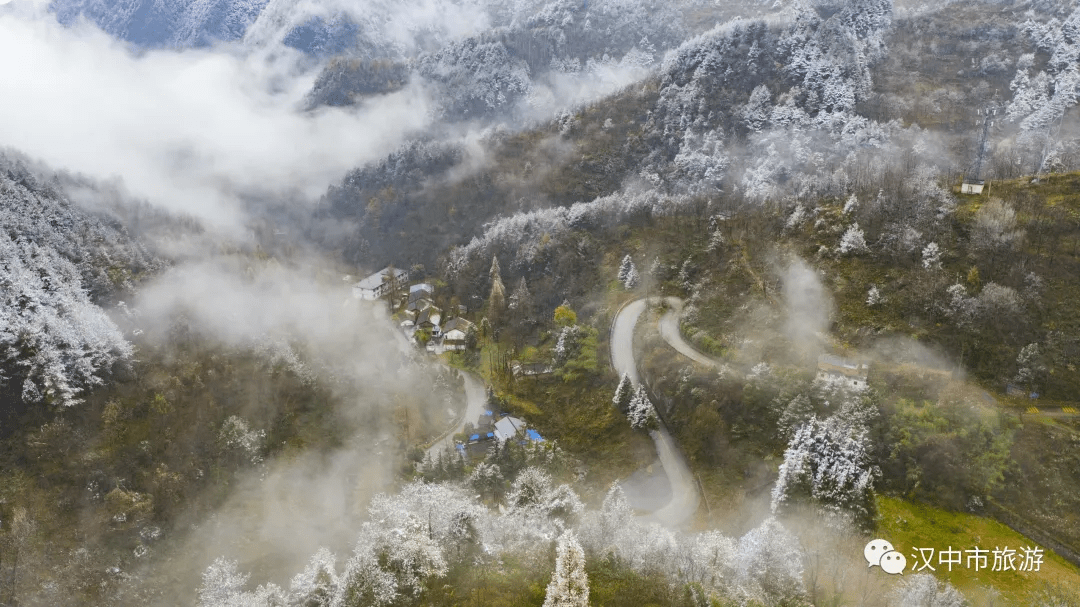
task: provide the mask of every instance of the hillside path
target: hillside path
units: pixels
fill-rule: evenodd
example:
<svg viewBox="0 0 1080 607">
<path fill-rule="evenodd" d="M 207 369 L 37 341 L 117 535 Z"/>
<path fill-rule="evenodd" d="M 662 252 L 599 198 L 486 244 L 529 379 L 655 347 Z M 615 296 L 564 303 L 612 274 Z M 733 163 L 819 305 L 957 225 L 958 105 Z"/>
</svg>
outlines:
<svg viewBox="0 0 1080 607">
<path fill-rule="evenodd" d="M 699 494 L 687 461 L 661 420 L 659 428 L 649 433 L 655 443 L 660 462 L 669 481 L 673 496 L 669 503 L 652 513 L 649 517 L 668 527 L 676 527 L 686 522 L 697 510 L 699 503 Z M 610 342 L 612 365 L 620 376 L 624 374 L 629 376 L 634 385 L 638 385 L 640 381 L 633 350 L 633 336 L 635 327 L 646 308 L 646 299 L 638 299 L 627 304 L 620 309 L 612 323 Z M 681 311 L 681 301 L 676 298 L 667 298 L 676 300 Z"/>
<path fill-rule="evenodd" d="M 427 450 L 432 458 L 436 458 L 439 453 L 445 450 L 454 448 L 453 438 L 455 434 L 463 432 L 465 424 L 469 422 L 475 424 L 484 410 L 487 398 L 485 387 L 481 380 L 471 373 L 459 370 L 464 380 L 464 387 L 466 399 L 465 413 L 456 427 L 450 430 L 440 439 L 434 442 Z"/>
</svg>

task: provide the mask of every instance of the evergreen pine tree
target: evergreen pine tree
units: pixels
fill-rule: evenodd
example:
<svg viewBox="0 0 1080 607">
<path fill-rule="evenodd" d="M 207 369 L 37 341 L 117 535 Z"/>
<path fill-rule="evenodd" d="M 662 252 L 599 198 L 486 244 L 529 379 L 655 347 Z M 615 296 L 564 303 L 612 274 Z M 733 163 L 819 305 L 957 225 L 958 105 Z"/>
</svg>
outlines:
<svg viewBox="0 0 1080 607">
<path fill-rule="evenodd" d="M 629 410 L 630 403 L 634 393 L 633 385 L 627 373 L 623 375 L 613 397 L 613 403 L 621 411 L 625 413 Z"/>
<path fill-rule="evenodd" d="M 559 538 L 556 550 L 556 564 L 552 579 L 547 588 L 543 607 L 586 607 L 589 603 L 589 592 L 588 579 L 585 569 L 585 556 L 582 548 L 572 531 L 568 530 Z"/>
<path fill-rule="evenodd" d="M 651 430 L 656 428 L 658 424 L 658 417 L 654 406 L 649 399 L 644 386 L 639 385 L 630 402 L 627 414 L 632 427 L 636 429 L 642 429 Z"/>
<path fill-rule="evenodd" d="M 492 285 L 488 302 L 488 315 L 493 325 L 498 325 L 501 318 L 501 313 L 506 307 L 506 299 L 505 288 L 498 271 L 498 263 L 496 257 L 492 267 Z"/>
<path fill-rule="evenodd" d="M 618 276 L 619 281 L 625 284 L 628 275 L 630 271 L 633 266 L 633 262 L 631 257 L 628 253 L 623 259 L 620 265 Z"/>
</svg>

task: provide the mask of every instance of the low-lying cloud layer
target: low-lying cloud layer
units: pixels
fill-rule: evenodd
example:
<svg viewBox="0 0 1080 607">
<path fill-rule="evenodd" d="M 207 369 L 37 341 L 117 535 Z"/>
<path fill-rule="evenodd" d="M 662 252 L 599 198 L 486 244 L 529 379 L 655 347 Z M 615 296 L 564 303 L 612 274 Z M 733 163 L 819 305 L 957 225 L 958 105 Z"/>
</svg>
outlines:
<svg viewBox="0 0 1080 607">
<path fill-rule="evenodd" d="M 785 271 L 782 278 L 783 296 L 787 314 L 785 322 L 785 333 L 793 342 L 796 352 L 801 356 L 813 355 L 820 351 L 828 330 L 833 305 L 831 298 L 816 272 L 800 259 L 795 258 Z"/>
<path fill-rule="evenodd" d="M 131 193 L 172 210 L 188 213 L 225 227 L 239 224 L 238 197 L 287 191 L 314 197 L 351 168 L 380 157 L 429 124 L 428 100 L 419 86 L 411 86 L 350 111 L 327 110 L 308 115 L 298 110 L 314 76 L 297 68 L 299 57 L 286 50 L 242 56 L 219 50 L 155 51 L 136 54 L 89 25 L 66 30 L 31 5 L 15 3 L 0 11 L 0 99 L 4 99 L 0 120 L 0 142 L 56 166 L 103 180 L 120 176 Z"/>
</svg>

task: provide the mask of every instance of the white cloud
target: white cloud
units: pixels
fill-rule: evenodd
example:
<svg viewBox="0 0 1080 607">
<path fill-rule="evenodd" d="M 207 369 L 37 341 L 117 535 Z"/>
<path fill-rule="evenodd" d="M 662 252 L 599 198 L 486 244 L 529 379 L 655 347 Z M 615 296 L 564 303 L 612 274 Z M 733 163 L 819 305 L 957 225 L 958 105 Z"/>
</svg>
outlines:
<svg viewBox="0 0 1080 607">
<path fill-rule="evenodd" d="M 316 18 L 331 20 L 337 15 L 346 14 L 359 29 L 362 43 L 406 56 L 433 42 L 444 44 L 449 41 L 477 34 L 491 27 L 490 18 L 483 3 L 472 0 L 270 0 L 257 19 L 243 36 L 245 44 L 255 47 L 270 47 L 280 44 L 292 30 Z"/>
<path fill-rule="evenodd" d="M 314 76 L 297 70 L 297 57 L 285 51 L 239 56 L 222 47 L 214 50 L 133 52 L 88 25 L 64 30 L 40 10 L 21 10 L 18 2 L 0 17 L 0 83 L 0 145 L 10 146 L 53 165 L 105 180 L 119 176 L 132 193 L 174 210 L 181 210 L 225 226 L 236 225 L 240 218 L 235 195 L 295 191 L 314 197 L 349 169 L 379 157 L 399 145 L 408 134 L 428 126 L 431 116 L 426 96 L 419 87 L 408 87 L 349 111 L 333 109 L 306 115 L 298 110 Z"/>
</svg>

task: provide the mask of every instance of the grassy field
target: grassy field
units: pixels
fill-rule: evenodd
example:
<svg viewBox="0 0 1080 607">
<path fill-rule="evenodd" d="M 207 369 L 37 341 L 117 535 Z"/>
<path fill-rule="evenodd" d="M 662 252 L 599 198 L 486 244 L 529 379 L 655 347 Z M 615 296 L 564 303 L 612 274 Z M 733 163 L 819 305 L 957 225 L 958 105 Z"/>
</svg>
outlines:
<svg viewBox="0 0 1080 607">
<path fill-rule="evenodd" d="M 878 497 L 879 517 L 878 536 L 889 541 L 908 558 L 909 569 L 913 565 L 911 556 L 915 547 L 966 550 L 976 547 L 992 550 L 996 547 L 1008 547 L 1021 553 L 1020 547 L 1037 547 L 1036 543 L 996 521 L 973 515 L 947 511 L 895 498 Z M 1045 551 L 1040 570 L 1031 572 L 982 570 L 977 572 L 964 566 L 954 567 L 951 573 L 934 558 L 937 576 L 952 583 L 975 604 L 987 604 L 985 587 L 990 587 L 1000 592 L 1001 600 L 1010 605 L 1029 605 L 1031 593 L 1036 592 L 1045 581 L 1071 589 L 1080 588 L 1080 570 L 1052 552 Z M 992 555 L 988 553 L 988 564 L 992 565 Z"/>
</svg>

